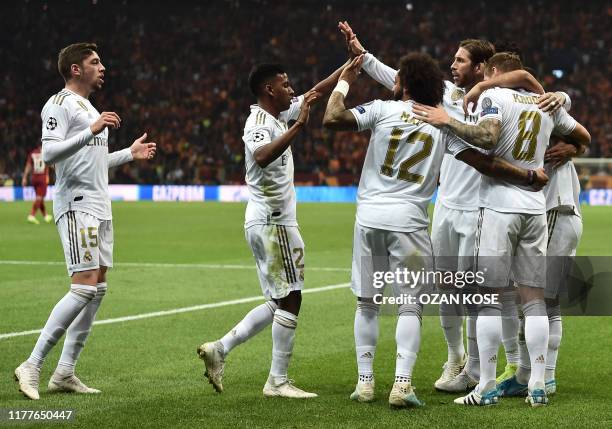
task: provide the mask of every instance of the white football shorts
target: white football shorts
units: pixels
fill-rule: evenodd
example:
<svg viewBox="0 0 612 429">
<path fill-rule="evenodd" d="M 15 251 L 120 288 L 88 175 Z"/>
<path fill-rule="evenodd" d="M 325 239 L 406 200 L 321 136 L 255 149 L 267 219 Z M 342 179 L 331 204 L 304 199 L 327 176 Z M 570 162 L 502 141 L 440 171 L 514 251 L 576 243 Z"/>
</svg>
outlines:
<svg viewBox="0 0 612 429">
<path fill-rule="evenodd" d="M 471 269 L 473 265 L 474 247 L 478 215 L 478 210 L 459 210 L 446 207 L 437 199 L 435 206 L 432 222 L 431 237 L 434 253 L 436 260 L 436 269 L 443 271 L 467 271 Z"/>
<path fill-rule="evenodd" d="M 305 252 L 305 247 L 298 227 L 278 225 L 253 225 L 245 230 L 246 239 L 250 246 L 255 259 L 262 292 L 267 299 L 280 299 L 286 297 L 291 291 L 302 290 L 304 282 Z"/>
<path fill-rule="evenodd" d="M 567 291 L 567 280 L 570 274 L 576 252 L 582 233 L 583 226 L 581 218 L 572 213 L 566 213 L 553 209 L 547 212 L 548 234 L 547 261 L 547 271 L 545 297 L 553 299 Z"/>
<path fill-rule="evenodd" d="M 90 214 L 78 211 L 68 211 L 59 218 L 56 223 L 62 244 L 68 272 L 71 277 L 76 272 L 98 269 L 100 266 L 113 267 L 113 226 L 111 220 L 101 220 Z"/>
<path fill-rule="evenodd" d="M 545 288 L 546 264 L 547 227 L 545 214 L 505 213 L 496 211 L 486 208 L 480 208 L 475 245 L 476 269 L 482 272 L 485 280 L 482 286 L 496 288 L 506 288 L 511 280 L 521 286 Z"/>
<path fill-rule="evenodd" d="M 392 284 L 394 296 L 407 295 L 418 297 L 419 294 L 427 292 L 434 281 L 428 282 L 422 276 L 415 281 L 415 277 L 403 275 L 407 272 L 417 273 L 434 273 L 434 262 L 431 241 L 426 228 L 409 233 L 370 228 L 360 225 L 356 221 L 354 231 L 351 285 L 353 292 L 357 297 L 366 298 L 372 298 L 383 293 L 386 285 Z M 385 273 L 399 273 L 400 277 L 396 277 L 391 281 L 385 281 L 384 277 Z"/>
</svg>

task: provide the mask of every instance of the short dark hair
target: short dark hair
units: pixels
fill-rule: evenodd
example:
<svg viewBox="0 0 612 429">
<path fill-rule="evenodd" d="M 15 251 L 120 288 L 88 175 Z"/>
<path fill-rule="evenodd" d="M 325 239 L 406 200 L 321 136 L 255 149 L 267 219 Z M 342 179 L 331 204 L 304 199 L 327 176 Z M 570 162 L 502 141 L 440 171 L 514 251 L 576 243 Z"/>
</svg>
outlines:
<svg viewBox="0 0 612 429">
<path fill-rule="evenodd" d="M 58 70 L 66 82 L 71 78 L 71 65 L 74 64 L 82 65 L 83 61 L 99 48 L 95 43 L 83 42 L 69 45 L 61 50 L 58 55 Z"/>
<path fill-rule="evenodd" d="M 399 74 L 401 86 L 407 90 L 413 100 L 423 104 L 435 106 L 442 102 L 445 87 L 444 82 L 444 76 L 437 63 L 432 57 L 425 53 L 413 52 L 402 57 L 399 62 Z"/>
<path fill-rule="evenodd" d="M 507 52 L 516 54 L 522 61 L 523 58 L 522 51 L 516 42 L 507 40 L 501 41 L 495 41 L 495 53 Z"/>
<path fill-rule="evenodd" d="M 495 52 L 495 48 L 492 43 L 486 40 L 482 39 L 466 39 L 459 42 L 459 47 L 463 48 L 469 52 L 471 60 L 473 64 L 483 63 L 491 57 Z"/>
<path fill-rule="evenodd" d="M 522 63 L 518 55 L 514 53 L 506 52 L 500 52 L 492 56 L 486 63 L 485 70 L 487 73 L 491 73 L 493 67 L 504 73 L 516 70 L 524 69 Z"/>
<path fill-rule="evenodd" d="M 249 75 L 248 82 L 249 87 L 254 96 L 259 96 L 263 85 L 272 79 L 278 74 L 285 74 L 284 66 L 274 63 L 262 63 L 254 66 Z"/>
</svg>

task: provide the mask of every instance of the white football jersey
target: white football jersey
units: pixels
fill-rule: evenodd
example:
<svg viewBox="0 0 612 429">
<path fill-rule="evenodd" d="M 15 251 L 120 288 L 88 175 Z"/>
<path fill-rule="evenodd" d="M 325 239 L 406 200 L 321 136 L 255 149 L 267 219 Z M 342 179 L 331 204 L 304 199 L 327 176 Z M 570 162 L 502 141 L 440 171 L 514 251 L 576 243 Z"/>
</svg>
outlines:
<svg viewBox="0 0 612 429">
<path fill-rule="evenodd" d="M 579 197 L 580 195 L 580 182 L 575 168 L 573 162 L 569 161 L 555 169 L 554 170 L 549 162 L 544 167 L 549 178 L 549 182 L 543 189 L 546 199 L 546 211 L 556 209 L 572 213 L 581 217 Z"/>
<path fill-rule="evenodd" d="M 539 110 L 537 106 L 538 95 L 522 90 L 516 90 L 505 88 L 493 88 L 483 92 L 479 100 L 480 116 L 478 122 L 492 119 L 501 122 L 501 134 L 495 147 L 489 151 L 489 154 L 502 158 L 516 166 L 526 169 L 534 169 L 543 167 L 544 154 L 551 134 L 554 130 L 563 135 L 571 133 L 576 125 L 576 121 L 563 109 L 557 110 L 552 116 Z M 516 185 L 489 177 L 482 176 L 479 195 L 480 205 L 496 211 L 510 213 L 543 214 L 546 210 L 546 201 L 543 191 L 533 192 L 526 187 Z"/>
<path fill-rule="evenodd" d="M 479 205 L 478 192 L 481 176 L 479 172 L 467 164 L 458 160 L 448 153 L 444 158 L 440 172 L 440 184 L 437 196 L 444 205 L 453 209 L 473 211 L 478 210 Z M 463 123 L 476 124 L 478 117 L 478 111 L 473 115 L 465 115 L 463 108 L 463 99 L 465 91 L 449 81 L 445 81 L 445 90 L 443 100 L 443 106 L 450 116 Z M 374 56 L 369 53 L 364 56 L 363 68 L 371 77 L 392 91 L 397 71 L 381 62 Z"/>
<path fill-rule="evenodd" d="M 475 169 L 469 165 L 457 159 L 449 154 L 445 154 L 440 171 L 440 180 L 437 197 L 443 205 L 449 208 L 458 210 L 473 211 L 478 210 L 479 204 L 478 192 L 482 175 Z M 465 91 L 449 81 L 445 81 L 445 89 L 443 101 L 443 107 L 450 116 L 460 122 L 474 125 L 477 121 L 479 112 L 477 111 L 472 115 L 465 115 L 463 108 L 463 99 Z"/>
<path fill-rule="evenodd" d="M 108 190 L 108 131 L 106 127 L 102 132 L 90 138 L 86 145 L 67 158 L 55 164 L 56 178 L 53 209 L 55 219 L 59 219 L 64 213 L 70 210 L 75 210 L 88 213 L 102 220 L 112 220 L 111 207 L 111 202 Z M 41 114 L 42 124 L 42 144 L 49 144 L 66 140 L 82 132 L 98 119 L 100 115 L 89 100 L 67 89 L 63 89 L 48 100 L 44 106 Z"/>
<path fill-rule="evenodd" d="M 289 226 L 297 226 L 296 209 L 296 196 L 293 182 L 294 174 L 294 168 L 291 147 L 287 148 L 283 154 L 264 168 L 260 167 L 254 159 L 254 154 L 257 149 L 270 143 L 288 130 L 287 122 L 298 118 L 304 97 L 300 96 L 294 99 L 287 111 L 281 112 L 278 119 L 273 116 L 257 105 L 251 105 L 251 112 L 246 122 L 242 139 L 245 144 L 246 183 L 249 191 L 249 197 L 245 217 L 245 229 L 252 225 L 273 224 Z"/>
<path fill-rule="evenodd" d="M 359 184 L 357 200 L 357 222 L 362 226 L 393 231 L 410 232 L 427 227 L 429 223 L 427 209 L 436 187 L 438 174 L 446 150 L 455 155 L 470 147 L 451 134 L 415 119 L 412 113 L 412 101 L 375 101 L 350 109 L 356 119 L 359 132 L 370 128 L 372 132 Z"/>
</svg>

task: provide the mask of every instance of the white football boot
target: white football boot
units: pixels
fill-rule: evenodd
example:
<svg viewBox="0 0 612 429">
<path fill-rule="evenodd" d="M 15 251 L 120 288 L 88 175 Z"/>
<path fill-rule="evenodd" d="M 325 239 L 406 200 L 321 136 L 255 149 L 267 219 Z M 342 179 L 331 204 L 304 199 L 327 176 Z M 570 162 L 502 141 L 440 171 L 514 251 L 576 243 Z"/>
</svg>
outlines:
<svg viewBox="0 0 612 429">
<path fill-rule="evenodd" d="M 34 365 L 26 361 L 14 370 L 14 378 L 19 384 L 19 390 L 28 398 L 34 400 L 40 400 L 39 391 L 39 386 L 40 370 Z"/>
<path fill-rule="evenodd" d="M 417 397 L 413 388 L 410 383 L 394 383 L 389 398 L 389 405 L 394 408 L 420 407 L 425 405 Z"/>
<path fill-rule="evenodd" d="M 374 401 L 375 397 L 374 393 L 375 385 L 374 381 L 368 382 L 361 382 L 361 381 L 357 383 L 354 392 L 350 395 L 350 399 L 362 403 L 366 403 Z"/>
<path fill-rule="evenodd" d="M 263 389 L 263 395 L 267 397 L 280 397 L 298 399 L 314 398 L 318 396 L 317 394 L 304 391 L 293 385 L 293 381 L 289 379 L 275 380 L 273 376 L 269 376 L 267 381 Z"/>
<path fill-rule="evenodd" d="M 223 393 L 223 388 L 222 381 L 224 373 L 224 367 L 225 363 L 224 358 L 224 351 L 223 346 L 219 340 L 215 342 L 208 342 L 203 344 L 198 347 L 197 352 L 200 358 L 204 361 L 205 367 L 205 371 L 204 375 L 209 381 L 209 382 L 218 393 Z"/>
<path fill-rule="evenodd" d="M 91 394 L 98 394 L 102 392 L 97 389 L 86 386 L 77 376 L 73 374 L 67 377 L 63 377 L 54 372 L 48 384 L 48 392 L 55 393 L 63 392 L 68 393 Z"/>
<path fill-rule="evenodd" d="M 442 374 L 438 380 L 434 383 L 434 387 L 438 390 L 442 391 L 451 392 L 455 390 L 449 390 L 449 386 L 453 384 L 453 380 L 459 375 L 465 366 L 467 360 L 465 354 L 460 362 L 451 362 L 447 361 L 443 367 L 444 369 Z"/>
</svg>

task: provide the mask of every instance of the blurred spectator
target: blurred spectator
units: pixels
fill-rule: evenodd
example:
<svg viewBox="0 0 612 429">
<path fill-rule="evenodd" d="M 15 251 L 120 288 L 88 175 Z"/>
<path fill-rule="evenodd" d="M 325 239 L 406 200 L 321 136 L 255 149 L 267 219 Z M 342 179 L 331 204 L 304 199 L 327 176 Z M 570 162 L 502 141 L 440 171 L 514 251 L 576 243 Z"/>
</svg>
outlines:
<svg viewBox="0 0 612 429">
<path fill-rule="evenodd" d="M 126 147 L 145 129 L 159 145 L 158 166 L 136 165 L 110 172 L 112 183 L 236 184 L 244 182 L 243 127 L 253 99 L 245 83 L 250 69 L 257 61 L 272 60 L 285 64 L 296 93 L 303 92 L 342 63 L 346 56 L 343 38 L 336 27 L 338 20 L 348 20 L 366 47 L 391 66 L 408 50 L 429 51 L 447 71 L 459 40 L 471 37 L 510 41 L 520 47 L 526 64 L 536 70 L 547 90 L 565 90 L 573 97 L 572 114 L 590 130 L 593 140 L 589 156 L 612 157 L 610 107 L 612 69 L 610 59 L 612 6 L 599 0 L 570 4 L 546 0 L 495 3 L 461 0 L 430 2 L 423 0 L 406 1 L 362 2 L 298 0 L 290 2 L 231 0 L 164 2 L 94 0 L 89 2 L 31 0 L 3 3 L 0 24 L 7 38 L 0 48 L 0 176 L 21 183 L 21 169 L 28 151 L 38 143 L 41 134 L 40 111 L 46 100 L 64 86 L 55 66 L 60 48 L 77 41 L 95 41 L 107 70 L 106 85 L 92 100 L 99 110 L 115 110 L 123 119 L 121 129 L 110 133 L 111 151 Z M 320 128 L 325 99 L 312 111 L 309 128 L 293 147 L 297 182 L 320 184 L 357 184 L 368 136 L 351 133 L 327 133 Z M 389 92 L 364 76 L 350 91 L 349 106 L 375 98 L 388 98 Z"/>
</svg>

